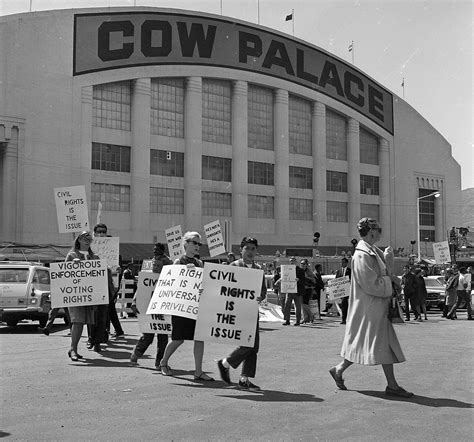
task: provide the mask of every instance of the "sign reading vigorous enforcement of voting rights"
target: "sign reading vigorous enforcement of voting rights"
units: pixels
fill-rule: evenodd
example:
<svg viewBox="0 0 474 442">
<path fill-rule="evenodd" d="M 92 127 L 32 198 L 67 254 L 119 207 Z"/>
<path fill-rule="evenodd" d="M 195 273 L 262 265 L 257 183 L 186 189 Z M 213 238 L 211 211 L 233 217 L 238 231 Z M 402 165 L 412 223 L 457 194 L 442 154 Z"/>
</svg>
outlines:
<svg viewBox="0 0 474 442">
<path fill-rule="evenodd" d="M 91 244 L 91 248 L 95 255 L 96 255 L 102 259 L 106 259 L 109 268 L 115 267 L 119 265 L 119 237 L 95 237 Z"/>
<path fill-rule="evenodd" d="M 435 261 L 438 264 L 444 264 L 450 262 L 451 262 L 451 258 L 449 248 L 448 241 L 443 241 L 441 242 L 433 243 L 433 249 Z"/>
<path fill-rule="evenodd" d="M 236 344 L 242 346 L 252 347 L 254 344 L 258 313 L 259 315 L 257 299 L 260 295 L 262 284 L 263 270 L 234 266 L 229 266 L 211 263 L 206 263 L 204 267 L 203 282 L 203 293 L 201 298 L 195 332 L 195 340 L 211 341 Z"/>
<path fill-rule="evenodd" d="M 281 265 L 281 285 L 280 289 L 281 293 L 297 293 L 296 267 L 295 265 Z"/>
<path fill-rule="evenodd" d="M 182 242 L 182 234 L 181 227 L 182 226 L 178 225 L 165 230 L 165 234 L 168 245 L 169 253 L 171 261 L 177 259 L 175 258 L 180 258 L 184 253 Z"/>
<path fill-rule="evenodd" d="M 166 314 L 196 319 L 198 312 L 203 269 L 198 267 L 188 267 L 185 265 L 170 265 L 164 266 L 155 287 L 153 295 L 146 313 L 149 314 Z"/>
<path fill-rule="evenodd" d="M 109 304 L 107 270 L 107 262 L 104 258 L 99 260 L 80 260 L 55 263 L 50 263 L 51 293 L 51 300 L 52 308 Z"/>
<path fill-rule="evenodd" d="M 349 276 L 343 276 L 345 277 L 336 278 L 328 281 L 327 291 L 329 300 L 333 300 L 338 299 L 349 296 L 351 283 Z"/>
<path fill-rule="evenodd" d="M 210 256 L 213 257 L 222 254 L 226 252 L 225 247 L 224 240 L 221 227 L 219 220 L 217 220 L 208 224 L 204 225 L 204 228 L 207 240 Z"/>
<path fill-rule="evenodd" d="M 169 315 L 155 314 L 148 315 L 146 313 L 157 282 L 159 278 L 159 274 L 148 271 L 141 271 L 138 275 L 137 290 L 135 295 L 136 299 L 136 305 L 138 312 L 138 325 L 141 333 L 150 333 L 171 334 L 171 318 Z"/>
<path fill-rule="evenodd" d="M 80 232 L 84 230 L 89 230 L 88 205 L 87 207 L 85 188 L 84 186 L 76 186 L 72 187 L 55 188 L 54 191 L 57 214 L 58 224 L 60 233 L 65 233 Z"/>
</svg>

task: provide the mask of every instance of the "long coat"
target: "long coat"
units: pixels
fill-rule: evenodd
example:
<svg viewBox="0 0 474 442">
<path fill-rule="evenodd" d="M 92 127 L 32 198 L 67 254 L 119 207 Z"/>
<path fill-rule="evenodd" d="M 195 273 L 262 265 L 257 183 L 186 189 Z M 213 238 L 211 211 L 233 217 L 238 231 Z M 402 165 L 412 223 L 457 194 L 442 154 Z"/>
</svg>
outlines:
<svg viewBox="0 0 474 442">
<path fill-rule="evenodd" d="M 391 322 L 388 318 L 388 311 L 392 288 L 391 278 L 387 275 L 383 255 L 380 249 L 361 240 L 356 247 L 352 262 L 352 268 L 351 289 L 349 299 L 349 306 L 345 336 L 341 351 L 341 356 L 350 361 L 360 364 L 368 365 L 389 364 L 403 362 L 405 358 Z"/>
</svg>

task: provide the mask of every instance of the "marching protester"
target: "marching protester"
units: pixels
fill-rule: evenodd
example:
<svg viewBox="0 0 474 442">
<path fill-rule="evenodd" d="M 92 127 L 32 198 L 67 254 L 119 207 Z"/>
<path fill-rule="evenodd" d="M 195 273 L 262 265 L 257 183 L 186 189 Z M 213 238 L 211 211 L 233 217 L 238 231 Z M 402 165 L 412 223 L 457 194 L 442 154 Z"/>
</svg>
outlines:
<svg viewBox="0 0 474 442">
<path fill-rule="evenodd" d="M 468 284 L 466 273 L 466 267 L 460 267 L 458 275 L 458 283 L 456 289 L 457 301 L 450 310 L 447 315 L 447 318 L 453 319 L 456 313 L 457 307 L 458 309 L 463 302 L 466 302 L 467 316 L 468 321 L 473 319 L 472 314 L 470 294 L 470 280 Z M 458 272 L 457 266 L 454 272 Z"/>
<path fill-rule="evenodd" d="M 165 245 L 162 243 L 156 243 L 153 250 L 152 267 L 152 272 L 159 275 L 161 273 L 163 266 L 172 264 L 171 260 L 165 253 Z M 133 351 L 130 357 L 130 362 L 133 364 L 137 364 L 138 358 L 142 357 L 145 352 L 152 343 L 155 335 L 154 333 L 142 333 L 142 334 Z M 160 362 L 163 358 L 166 347 L 168 343 L 168 334 L 157 333 L 157 352 L 155 362 L 155 367 L 160 370 Z M 135 292 L 131 307 L 134 314 L 139 314 L 136 304 L 136 300 L 137 292 Z"/>
<path fill-rule="evenodd" d="M 405 317 L 406 321 L 410 321 L 410 309 L 414 310 L 415 320 L 417 316 L 415 308 L 416 286 L 417 285 L 415 276 L 408 265 L 403 266 L 403 274 L 401 283 L 401 287 L 403 288 L 405 308 Z"/>
<path fill-rule="evenodd" d="M 295 305 L 296 317 L 296 321 L 293 326 L 299 326 L 301 323 L 301 310 L 302 300 L 305 290 L 305 271 L 300 267 L 296 263 L 296 258 L 291 256 L 290 261 L 290 265 L 295 265 L 296 271 L 297 289 L 297 293 L 286 293 L 286 299 L 284 309 L 284 321 L 283 325 L 290 325 L 290 320 L 291 308 L 293 301 Z"/>
<path fill-rule="evenodd" d="M 348 266 L 349 262 L 347 258 L 342 258 L 341 263 L 341 268 L 336 271 L 335 278 L 339 278 L 347 276 L 351 279 L 351 270 Z M 342 313 L 341 318 L 341 324 L 346 324 L 347 315 L 348 309 L 348 296 L 341 298 L 340 308 Z"/>
<path fill-rule="evenodd" d="M 445 280 L 446 284 L 445 291 L 445 303 L 443 309 L 442 317 L 446 318 L 448 313 L 451 309 L 456 303 L 457 298 L 456 289 L 458 282 L 459 274 L 452 269 L 454 268 L 448 268 L 446 271 Z M 451 319 L 457 319 L 455 312 L 451 317 Z"/>
<path fill-rule="evenodd" d="M 204 342 L 194 340 L 196 320 L 188 318 L 172 315 L 172 331 L 171 340 L 166 347 L 163 357 L 159 365 L 162 374 L 166 376 L 172 376 L 172 371 L 168 364 L 169 359 L 178 348 L 182 345 L 185 340 L 190 340 L 194 341 L 194 349 L 195 369 L 194 380 L 199 381 L 214 381 L 214 379 L 202 371 L 202 363 L 204 351 Z M 203 267 L 202 261 L 197 258 L 201 244 L 201 236 L 198 232 L 188 231 L 183 236 L 183 246 L 186 253 L 180 258 L 175 260 L 174 264 L 178 264 L 185 265 L 189 267 Z"/>
<path fill-rule="evenodd" d="M 303 323 L 308 323 L 313 322 L 313 315 L 309 306 L 309 302 L 313 296 L 313 292 L 315 285 L 315 277 L 308 263 L 308 259 L 305 258 L 300 261 L 300 265 L 304 272 L 305 278 L 305 283 L 304 294 L 302 297 L 302 303 Z"/>
<path fill-rule="evenodd" d="M 218 367 L 222 380 L 228 384 L 231 384 L 230 375 L 230 367 L 235 369 L 242 363 L 241 375 L 239 379 L 238 388 L 242 390 L 256 391 L 260 391 L 260 387 L 252 383 L 248 378 L 254 378 L 256 373 L 257 359 L 257 355 L 259 348 L 259 323 L 257 314 L 257 319 L 255 339 L 253 347 L 239 346 L 227 357 L 218 361 Z M 240 248 L 241 252 L 241 258 L 231 263 L 230 266 L 246 267 L 256 269 L 262 269 L 255 261 L 258 247 L 258 243 L 256 239 L 251 237 L 244 237 L 241 242 Z M 265 281 L 265 277 L 263 276 L 261 292 L 257 300 L 259 302 L 265 299 L 267 291 Z"/>
<path fill-rule="evenodd" d="M 55 319 L 59 313 L 60 309 L 61 308 L 51 308 L 48 313 L 48 319 L 45 326 L 43 327 L 38 327 L 39 332 L 40 331 L 48 337 L 50 333 Z M 68 308 L 64 307 L 65 321 L 68 326 L 71 327 L 71 325 L 69 315 Z"/>
<path fill-rule="evenodd" d="M 424 269 L 418 268 L 415 273 L 416 281 L 416 295 L 418 304 L 417 307 L 418 318 L 417 319 L 419 322 L 423 322 L 422 316 L 423 312 L 425 320 L 428 320 L 426 306 L 427 292 L 426 285 L 424 279 Z"/>
<path fill-rule="evenodd" d="M 69 311 L 71 323 L 71 349 L 67 352 L 72 361 L 77 361 L 83 357 L 78 352 L 78 345 L 83 329 L 84 324 L 90 325 L 94 325 L 95 317 L 95 310 L 96 306 L 89 305 L 87 306 L 79 306 L 69 307 Z M 99 259 L 91 250 L 90 245 L 93 241 L 93 237 L 89 231 L 82 231 L 73 243 L 73 247 L 68 253 L 66 257 L 66 261 L 85 260 L 90 260 Z"/>
<path fill-rule="evenodd" d="M 344 358 L 340 363 L 329 370 L 338 388 L 342 390 L 347 390 L 342 376 L 345 370 L 354 363 L 365 365 L 382 365 L 387 382 L 386 395 L 408 398 L 414 395 L 408 392 L 397 383 L 394 373 L 393 364 L 403 362 L 405 358 L 391 322 L 388 316 L 389 306 L 392 294 L 393 251 L 390 246 L 383 252 L 375 245 L 380 239 L 382 230 L 379 224 L 375 219 L 363 218 L 356 224 L 361 239 L 356 247 L 352 262 L 352 270 L 351 289 L 348 308 L 347 325 L 340 355 Z"/>
</svg>

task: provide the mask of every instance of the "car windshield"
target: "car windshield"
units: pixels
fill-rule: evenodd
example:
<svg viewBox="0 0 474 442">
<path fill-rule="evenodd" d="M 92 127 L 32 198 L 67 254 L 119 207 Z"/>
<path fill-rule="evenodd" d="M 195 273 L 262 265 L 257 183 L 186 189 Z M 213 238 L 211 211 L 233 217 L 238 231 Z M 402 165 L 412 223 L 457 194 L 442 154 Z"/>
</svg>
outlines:
<svg viewBox="0 0 474 442">
<path fill-rule="evenodd" d="M 29 269 L 5 268 L 0 268 L 0 283 L 26 283 L 28 279 Z"/>
<path fill-rule="evenodd" d="M 438 288 L 443 286 L 442 285 L 437 279 L 425 279 L 425 283 L 426 287 L 434 287 Z"/>
</svg>

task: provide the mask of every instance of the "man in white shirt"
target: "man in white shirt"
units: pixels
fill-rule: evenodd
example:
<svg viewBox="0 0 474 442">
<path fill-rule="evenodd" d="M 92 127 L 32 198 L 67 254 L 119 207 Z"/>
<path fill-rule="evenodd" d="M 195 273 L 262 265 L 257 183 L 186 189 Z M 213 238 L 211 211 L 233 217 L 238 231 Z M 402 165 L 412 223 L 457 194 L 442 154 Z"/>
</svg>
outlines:
<svg viewBox="0 0 474 442">
<path fill-rule="evenodd" d="M 466 303 L 467 315 L 468 315 L 467 319 L 472 321 L 472 311 L 470 303 L 470 285 L 467 280 L 465 267 L 461 267 L 459 270 L 460 274 L 459 275 L 458 284 L 456 288 L 457 298 L 456 304 L 452 307 L 447 316 L 447 318 L 452 319 L 456 312 L 457 308 L 464 302 Z M 453 266 L 453 270 L 456 272 L 457 268 L 456 266 Z"/>
</svg>

